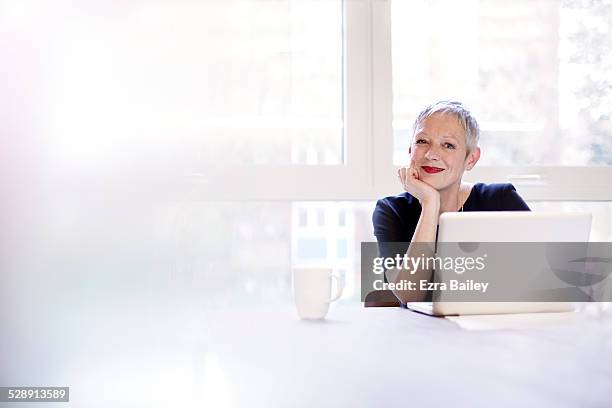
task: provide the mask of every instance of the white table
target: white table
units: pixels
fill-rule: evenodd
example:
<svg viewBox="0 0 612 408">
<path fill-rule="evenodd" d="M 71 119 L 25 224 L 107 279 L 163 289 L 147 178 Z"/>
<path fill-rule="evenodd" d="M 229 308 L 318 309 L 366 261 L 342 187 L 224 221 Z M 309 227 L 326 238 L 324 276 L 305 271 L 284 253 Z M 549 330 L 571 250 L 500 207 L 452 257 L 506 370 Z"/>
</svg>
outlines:
<svg viewBox="0 0 612 408">
<path fill-rule="evenodd" d="M 449 320 L 426 316 L 398 308 L 380 308 L 338 307 L 331 312 L 328 320 L 320 322 L 297 321 L 292 310 L 256 310 L 229 314 L 212 324 L 219 341 L 213 346 L 231 386 L 227 398 L 241 406 L 370 406 L 513 406 L 612 406 L 612 321 L 588 320 L 527 330 L 465 331 Z"/>
<path fill-rule="evenodd" d="M 52 325 L 32 326 L 20 344 L 14 336 L 5 337 L 4 348 L 2 381 L 8 385 L 70 385 L 71 407 L 159 406 L 178 407 L 316 407 L 465 406 L 612 407 L 612 318 L 579 318 L 572 322 L 519 330 L 469 331 L 446 319 L 425 316 L 400 308 L 365 308 L 353 303 L 334 305 L 325 321 L 299 321 L 290 304 L 259 306 L 206 307 L 195 302 L 165 301 L 145 301 L 92 303 L 65 313 L 55 310 L 54 316 L 63 316 Z"/>
</svg>

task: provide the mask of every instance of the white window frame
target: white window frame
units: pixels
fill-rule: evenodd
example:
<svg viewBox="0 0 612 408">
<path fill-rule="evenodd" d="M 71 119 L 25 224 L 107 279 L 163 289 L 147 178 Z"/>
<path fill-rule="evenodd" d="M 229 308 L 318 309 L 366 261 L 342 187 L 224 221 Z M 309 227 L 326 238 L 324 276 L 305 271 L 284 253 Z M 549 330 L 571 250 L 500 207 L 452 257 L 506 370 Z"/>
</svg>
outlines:
<svg viewBox="0 0 612 408">
<path fill-rule="evenodd" d="M 391 27 L 390 0 L 343 0 L 344 126 L 344 147 L 345 163 L 340 165 L 255 165 L 206 167 L 203 173 L 190 175 L 185 185 L 187 198 L 196 200 L 235 201 L 373 200 L 384 196 L 397 194 L 402 192 L 395 175 L 398 167 L 393 164 Z M 464 176 L 465 181 L 490 183 L 511 181 L 526 201 L 612 201 L 612 166 L 589 166 L 579 167 L 557 166 L 477 166 Z"/>
</svg>

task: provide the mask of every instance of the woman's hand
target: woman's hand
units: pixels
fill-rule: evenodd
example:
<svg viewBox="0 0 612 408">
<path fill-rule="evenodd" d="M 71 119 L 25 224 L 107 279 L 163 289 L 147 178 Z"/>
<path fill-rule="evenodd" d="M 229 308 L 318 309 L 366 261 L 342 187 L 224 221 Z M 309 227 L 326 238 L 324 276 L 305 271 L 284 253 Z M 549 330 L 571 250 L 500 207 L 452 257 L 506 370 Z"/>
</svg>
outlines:
<svg viewBox="0 0 612 408">
<path fill-rule="evenodd" d="M 398 177 L 405 191 L 418 199 L 422 206 L 436 203 L 439 205 L 440 196 L 438 191 L 428 184 L 420 180 L 418 172 L 414 167 L 403 167 L 398 170 Z"/>
</svg>

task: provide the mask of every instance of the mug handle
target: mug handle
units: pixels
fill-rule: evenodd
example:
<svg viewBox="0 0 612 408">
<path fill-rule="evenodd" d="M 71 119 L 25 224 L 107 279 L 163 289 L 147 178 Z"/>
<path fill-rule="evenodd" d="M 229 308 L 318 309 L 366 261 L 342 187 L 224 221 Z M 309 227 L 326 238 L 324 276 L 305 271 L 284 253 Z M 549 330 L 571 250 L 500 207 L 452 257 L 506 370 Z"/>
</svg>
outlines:
<svg viewBox="0 0 612 408">
<path fill-rule="evenodd" d="M 337 300 L 341 297 L 343 290 L 342 286 L 341 286 L 339 277 L 336 275 L 331 274 L 331 279 L 336 281 L 337 293 L 334 297 L 329 300 L 329 303 L 333 302 Z"/>
</svg>

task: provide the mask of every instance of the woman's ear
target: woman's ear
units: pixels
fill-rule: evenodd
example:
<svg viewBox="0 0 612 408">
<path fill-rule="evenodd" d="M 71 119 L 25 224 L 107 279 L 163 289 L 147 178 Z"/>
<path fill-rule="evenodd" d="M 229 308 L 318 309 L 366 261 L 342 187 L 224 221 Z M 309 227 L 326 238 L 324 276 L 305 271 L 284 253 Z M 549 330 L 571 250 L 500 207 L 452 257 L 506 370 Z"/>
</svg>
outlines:
<svg viewBox="0 0 612 408">
<path fill-rule="evenodd" d="M 466 159 L 465 164 L 465 169 L 469 171 L 473 168 L 478 161 L 480 157 L 480 148 L 476 147 L 473 151 L 469 153 Z"/>
</svg>

